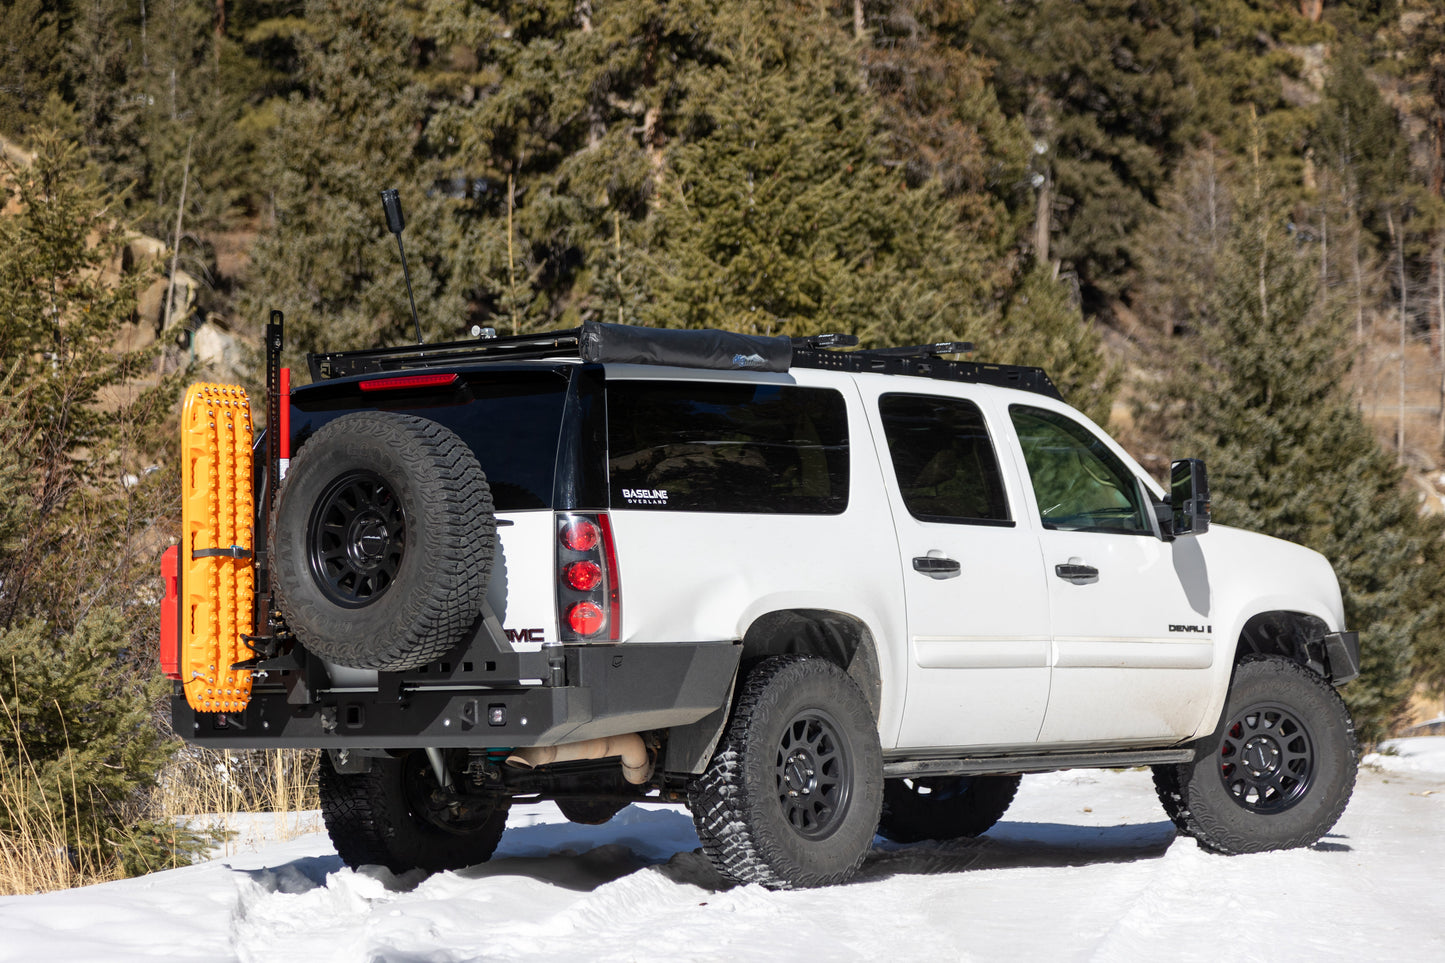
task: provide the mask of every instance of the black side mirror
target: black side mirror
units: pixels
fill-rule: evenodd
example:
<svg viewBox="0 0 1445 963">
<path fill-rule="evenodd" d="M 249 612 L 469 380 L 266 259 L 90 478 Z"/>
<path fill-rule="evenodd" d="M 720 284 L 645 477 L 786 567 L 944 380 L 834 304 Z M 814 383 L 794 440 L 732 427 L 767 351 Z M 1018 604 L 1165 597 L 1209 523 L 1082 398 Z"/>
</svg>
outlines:
<svg viewBox="0 0 1445 963">
<path fill-rule="evenodd" d="M 1170 484 L 1170 505 L 1172 509 L 1172 534 L 1176 536 L 1204 534 L 1209 528 L 1211 508 L 1207 475 L 1204 462 L 1198 459 L 1181 459 L 1171 463 Z"/>
</svg>

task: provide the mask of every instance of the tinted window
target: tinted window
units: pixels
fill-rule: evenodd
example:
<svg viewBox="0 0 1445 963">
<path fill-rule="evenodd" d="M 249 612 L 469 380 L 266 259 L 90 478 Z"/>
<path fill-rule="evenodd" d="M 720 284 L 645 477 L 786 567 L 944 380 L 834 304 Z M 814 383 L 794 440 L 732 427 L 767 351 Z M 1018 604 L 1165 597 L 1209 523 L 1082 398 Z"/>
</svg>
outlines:
<svg viewBox="0 0 1445 963">
<path fill-rule="evenodd" d="M 423 417 L 450 428 L 473 450 L 488 481 L 497 511 L 552 508 L 554 476 L 556 472 L 559 427 L 566 399 L 567 381 L 553 372 L 527 372 L 487 372 L 485 376 L 469 376 L 467 390 L 451 394 L 427 394 L 425 403 L 418 403 L 403 393 L 377 393 L 362 400 L 381 403 L 378 408 Z M 357 404 L 355 395 L 349 394 L 324 404 L 332 410 L 309 410 L 304 396 L 298 397 L 297 430 L 301 443 L 324 424 L 349 411 L 364 410 L 367 406 Z"/>
<path fill-rule="evenodd" d="M 618 381 L 607 384 L 611 506 L 714 512 L 838 514 L 847 508 L 849 475 L 847 420 L 844 400 L 837 391 L 790 386 L 700 382 Z"/>
<path fill-rule="evenodd" d="M 891 394 L 880 397 L 879 406 L 890 454 L 902 499 L 911 514 L 922 521 L 1010 524 L 1010 515 L 996 456 L 979 408 L 967 400 L 907 394 Z"/>
<path fill-rule="evenodd" d="M 1132 534 L 1152 534 L 1138 482 L 1122 462 L 1093 431 L 1069 418 L 1051 411 L 1024 406 L 1010 406 L 1010 413 L 1027 466 L 1044 528 L 1060 530 L 1085 530 Z"/>
</svg>

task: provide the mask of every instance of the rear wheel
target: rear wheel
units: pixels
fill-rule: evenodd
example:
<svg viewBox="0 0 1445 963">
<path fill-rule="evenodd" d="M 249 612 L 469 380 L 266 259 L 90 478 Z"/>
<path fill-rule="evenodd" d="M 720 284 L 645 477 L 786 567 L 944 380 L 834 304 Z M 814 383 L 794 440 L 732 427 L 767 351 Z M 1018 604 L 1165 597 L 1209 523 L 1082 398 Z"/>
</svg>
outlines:
<svg viewBox="0 0 1445 963">
<path fill-rule="evenodd" d="M 689 803 L 703 849 L 720 873 L 739 882 L 760 884 L 774 890 L 829 885 L 843 881 L 856 871 L 871 846 L 882 801 L 882 756 L 875 722 L 863 694 L 842 669 L 825 660 L 802 656 L 782 656 L 764 660 L 748 673 L 726 731 L 707 769 L 689 788 Z"/>
<path fill-rule="evenodd" d="M 378 864 L 398 873 L 418 868 L 430 872 L 459 869 L 486 861 L 493 854 L 505 827 L 510 801 L 506 796 L 461 794 L 441 788 L 426 753 L 417 749 L 400 758 L 373 758 L 369 772 L 337 773 L 327 753 L 320 762 L 319 787 L 323 817 L 336 851 L 348 866 Z"/>
<path fill-rule="evenodd" d="M 1230 855 L 1311 846 L 1332 828 L 1349 802 L 1356 778 L 1358 751 L 1352 721 L 1342 699 L 1322 677 L 1298 663 L 1274 657 L 1254 657 L 1237 665 L 1226 708 L 1215 734 L 1198 742 L 1194 761 L 1173 768 L 1179 794 L 1173 808 L 1166 802 L 1166 812 L 1206 849 Z"/>
<path fill-rule="evenodd" d="M 1015 774 L 1000 776 L 925 777 L 914 779 L 890 779 L 886 781 L 878 834 L 894 842 L 909 843 L 925 840 L 946 840 L 980 835 L 997 823 L 1013 800 L 1022 777 Z"/>
</svg>

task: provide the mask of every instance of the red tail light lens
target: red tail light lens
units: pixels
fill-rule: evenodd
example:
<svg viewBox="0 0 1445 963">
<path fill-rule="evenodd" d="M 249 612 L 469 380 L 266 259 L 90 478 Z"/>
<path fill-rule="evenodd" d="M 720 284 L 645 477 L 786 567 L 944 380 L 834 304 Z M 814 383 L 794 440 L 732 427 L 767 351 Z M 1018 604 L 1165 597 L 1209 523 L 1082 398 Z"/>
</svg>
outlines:
<svg viewBox="0 0 1445 963">
<path fill-rule="evenodd" d="M 557 518 L 556 571 L 557 575 L 557 609 L 560 625 L 560 639 L 564 642 L 613 642 L 621 640 L 621 602 L 617 557 L 609 518 L 606 513 L 558 513 Z"/>
<path fill-rule="evenodd" d="M 598 546 L 600 539 L 600 532 L 598 526 L 585 518 L 577 518 L 569 521 L 563 526 L 560 537 L 564 547 L 575 552 L 591 552 Z"/>
<path fill-rule="evenodd" d="M 598 563 L 589 560 L 570 563 L 564 569 L 564 582 L 570 587 L 580 592 L 590 592 L 598 587 L 602 583 L 603 577 L 602 568 Z"/>
<path fill-rule="evenodd" d="M 569 611 L 567 618 L 569 626 L 576 635 L 586 637 L 597 634 L 604 626 L 606 622 L 606 616 L 600 607 L 591 602 L 585 601 L 574 604 Z"/>
</svg>

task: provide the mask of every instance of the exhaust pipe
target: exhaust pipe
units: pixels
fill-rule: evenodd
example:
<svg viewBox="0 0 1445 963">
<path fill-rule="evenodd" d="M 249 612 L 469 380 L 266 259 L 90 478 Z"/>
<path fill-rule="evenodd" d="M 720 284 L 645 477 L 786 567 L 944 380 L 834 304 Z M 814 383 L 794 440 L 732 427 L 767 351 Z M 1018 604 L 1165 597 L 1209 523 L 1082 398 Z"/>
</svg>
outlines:
<svg viewBox="0 0 1445 963">
<path fill-rule="evenodd" d="M 524 747 L 516 749 L 506 760 L 507 765 L 523 768 L 535 768 L 553 763 L 620 756 L 625 781 L 633 785 L 642 785 L 648 782 L 653 772 L 653 763 L 639 734 L 622 735 L 554 746 Z"/>
</svg>

